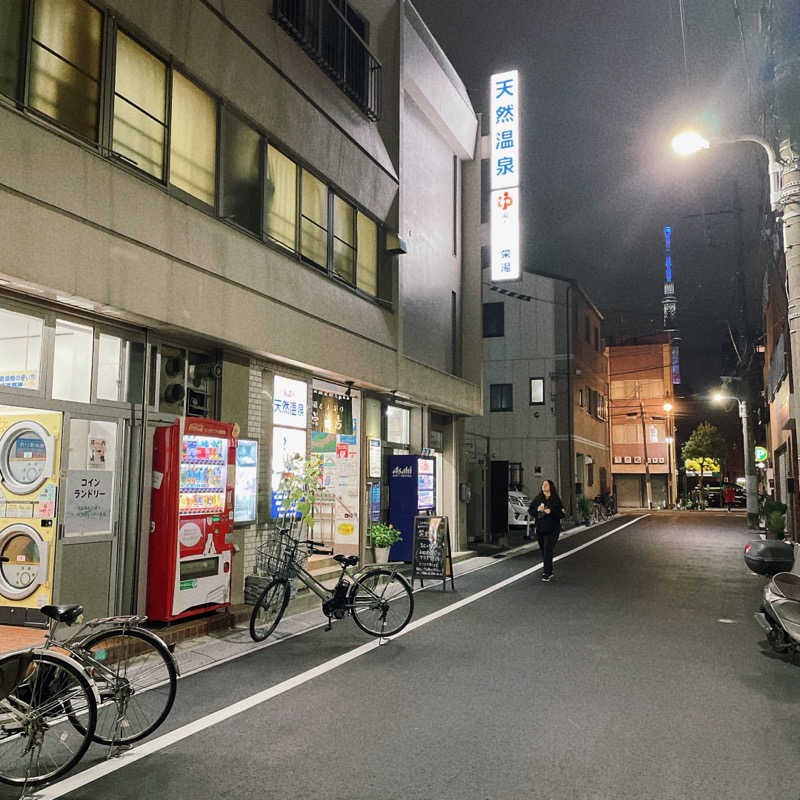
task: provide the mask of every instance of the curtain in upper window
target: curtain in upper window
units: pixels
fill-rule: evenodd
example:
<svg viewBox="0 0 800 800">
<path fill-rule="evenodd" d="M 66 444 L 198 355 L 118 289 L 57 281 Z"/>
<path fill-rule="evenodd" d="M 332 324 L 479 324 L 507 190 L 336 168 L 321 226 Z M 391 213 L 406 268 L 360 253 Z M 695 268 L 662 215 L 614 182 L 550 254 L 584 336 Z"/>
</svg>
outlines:
<svg viewBox="0 0 800 800">
<path fill-rule="evenodd" d="M 214 99 L 180 73 L 173 71 L 170 155 L 170 183 L 210 206 L 214 206 L 215 192 L 216 120 L 216 103 Z"/>
<path fill-rule="evenodd" d="M 375 222 L 360 212 L 357 213 L 357 284 L 359 289 L 373 296 L 377 296 L 378 288 L 377 253 L 378 241 L 378 228 Z"/>
<path fill-rule="evenodd" d="M 0 4 L 0 93 L 20 100 L 20 87 L 19 76 L 24 50 L 22 42 L 22 35 L 24 19 L 24 5 L 23 0 L 3 0 Z"/>
<path fill-rule="evenodd" d="M 333 248 L 333 268 L 335 274 L 350 283 L 354 283 L 355 263 L 355 209 L 348 203 L 334 194 L 333 201 L 334 225 Z"/>
<path fill-rule="evenodd" d="M 33 36 L 31 53 L 29 102 L 33 107 L 82 137 L 95 141 L 97 137 L 102 21 L 102 13 L 82 0 L 37 0 L 34 7 Z"/>
<path fill-rule="evenodd" d="M 297 192 L 297 168 L 296 163 L 270 145 L 267 151 L 267 168 L 264 230 L 267 236 L 293 250 L 296 250 Z"/>
<path fill-rule="evenodd" d="M 301 189 L 302 214 L 301 219 L 301 249 L 302 255 L 320 266 L 327 266 L 328 220 L 328 187 L 306 170 L 302 170 Z"/>
<path fill-rule="evenodd" d="M 113 132 L 113 151 L 157 179 L 163 179 L 166 124 L 167 65 L 139 45 L 120 30 L 117 35 Z"/>
<path fill-rule="evenodd" d="M 225 108 L 222 119 L 222 157 L 221 162 L 222 184 L 222 216 L 255 233 L 259 232 L 261 212 L 261 182 L 260 171 L 261 139 L 260 134 Z"/>
</svg>

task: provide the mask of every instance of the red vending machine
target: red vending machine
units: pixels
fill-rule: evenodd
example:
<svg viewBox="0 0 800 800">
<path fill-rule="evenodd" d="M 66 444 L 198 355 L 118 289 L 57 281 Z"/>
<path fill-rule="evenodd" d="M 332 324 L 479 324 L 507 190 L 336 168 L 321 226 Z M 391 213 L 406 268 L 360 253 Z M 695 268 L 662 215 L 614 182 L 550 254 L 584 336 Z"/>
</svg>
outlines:
<svg viewBox="0 0 800 800">
<path fill-rule="evenodd" d="M 167 426 L 156 428 L 154 440 L 147 608 L 148 618 L 159 621 L 169 621 L 213 610 L 230 604 L 232 545 L 229 534 L 233 531 L 235 455 L 238 425 L 197 418 L 182 418 Z"/>
</svg>

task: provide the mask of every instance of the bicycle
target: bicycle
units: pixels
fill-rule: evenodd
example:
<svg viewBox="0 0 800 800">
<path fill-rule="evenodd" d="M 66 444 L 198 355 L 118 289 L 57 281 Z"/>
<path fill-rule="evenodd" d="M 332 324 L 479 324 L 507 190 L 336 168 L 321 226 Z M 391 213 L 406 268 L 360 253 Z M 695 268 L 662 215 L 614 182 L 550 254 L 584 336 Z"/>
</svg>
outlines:
<svg viewBox="0 0 800 800">
<path fill-rule="evenodd" d="M 39 647 L 8 654 L 0 660 L 0 781 L 13 784 L 32 785 L 55 779 L 69 770 L 79 761 L 92 741 L 118 748 L 125 747 L 145 737 L 162 724 L 172 707 L 176 692 L 178 667 L 167 645 L 156 634 L 139 627 L 146 618 L 135 616 L 98 618 L 87 622 L 70 638 L 60 642 L 54 635 L 60 623 L 72 625 L 81 620 L 83 607 L 79 605 L 48 605 L 39 610 L 51 620 L 47 637 Z"/>
<path fill-rule="evenodd" d="M 304 564 L 310 554 L 333 555 L 333 549 L 325 549 L 324 543 L 296 539 L 284 528 L 274 534 L 271 540 L 256 549 L 260 569 L 272 578 L 257 601 L 251 614 L 249 628 L 253 641 L 263 641 L 275 630 L 288 605 L 293 580 L 298 579 L 321 599 L 323 613 L 328 619 L 327 631 L 331 629 L 333 618 L 340 620 L 349 613 L 359 628 L 369 635 L 384 637 L 396 634 L 406 626 L 412 617 L 414 605 L 413 593 L 407 581 L 396 568 L 376 566 L 353 571 L 359 560 L 355 555 L 334 555 L 342 570 L 334 589 L 328 589 L 306 570 Z"/>
<path fill-rule="evenodd" d="M 607 521 L 609 518 L 606 508 L 601 501 L 595 498 L 592 504 L 592 508 L 591 519 L 592 523 L 599 523 Z"/>
</svg>

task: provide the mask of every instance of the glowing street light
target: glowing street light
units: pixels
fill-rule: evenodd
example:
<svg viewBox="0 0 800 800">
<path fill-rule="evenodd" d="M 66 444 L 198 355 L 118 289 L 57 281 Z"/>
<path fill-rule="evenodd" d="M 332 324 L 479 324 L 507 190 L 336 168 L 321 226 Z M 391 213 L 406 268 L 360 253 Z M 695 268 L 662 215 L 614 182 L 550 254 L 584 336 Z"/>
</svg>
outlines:
<svg viewBox="0 0 800 800">
<path fill-rule="evenodd" d="M 663 405 L 663 411 L 668 412 L 672 411 L 673 407 L 672 403 L 671 403 L 667 401 Z"/>
<path fill-rule="evenodd" d="M 737 400 L 739 408 L 739 413 L 742 423 L 744 454 L 745 480 L 747 496 L 747 504 L 748 526 L 754 529 L 758 527 L 758 513 L 757 478 L 755 470 L 754 455 L 750 425 L 748 401 L 744 399 L 718 391 L 712 394 L 712 399 L 716 404 L 730 400 Z"/>
<path fill-rule="evenodd" d="M 674 151 L 678 154 L 684 156 L 693 154 L 703 149 L 707 149 L 711 146 L 711 142 L 698 133 L 693 131 L 686 131 L 675 136 L 672 140 L 672 146 Z"/>
</svg>

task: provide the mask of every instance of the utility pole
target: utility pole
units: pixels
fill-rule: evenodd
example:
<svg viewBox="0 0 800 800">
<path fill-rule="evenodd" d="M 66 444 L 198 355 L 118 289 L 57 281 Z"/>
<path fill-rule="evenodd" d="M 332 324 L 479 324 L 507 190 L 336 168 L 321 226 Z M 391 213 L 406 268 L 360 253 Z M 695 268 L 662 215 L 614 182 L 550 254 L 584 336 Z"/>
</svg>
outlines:
<svg viewBox="0 0 800 800">
<path fill-rule="evenodd" d="M 646 494 L 647 508 L 652 510 L 652 488 L 650 468 L 650 464 L 647 447 L 647 436 L 645 420 L 645 413 L 643 401 L 641 395 L 639 380 L 636 380 L 636 394 L 639 401 L 641 425 L 642 429 L 643 445 L 646 479 Z"/>
<path fill-rule="evenodd" d="M 746 487 L 748 528 L 758 529 L 759 523 L 758 498 L 758 481 L 756 473 L 754 447 L 750 424 L 749 404 L 747 399 L 739 399 L 739 413 L 742 423 L 744 454 L 744 460 Z"/>
</svg>

